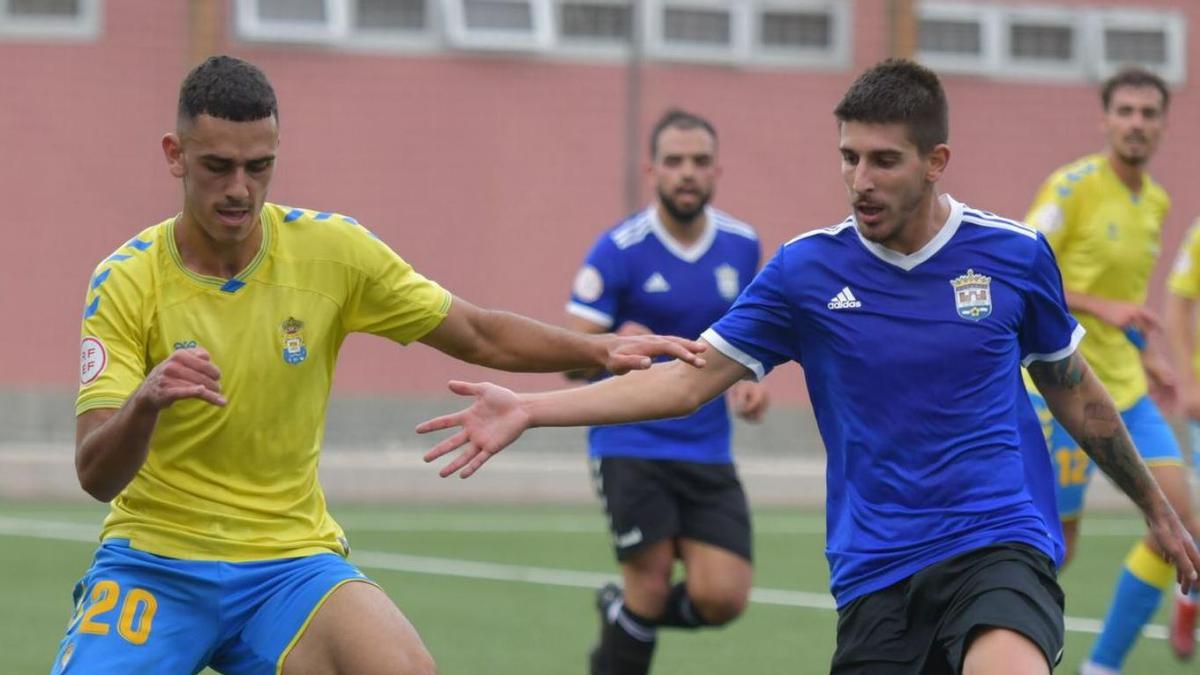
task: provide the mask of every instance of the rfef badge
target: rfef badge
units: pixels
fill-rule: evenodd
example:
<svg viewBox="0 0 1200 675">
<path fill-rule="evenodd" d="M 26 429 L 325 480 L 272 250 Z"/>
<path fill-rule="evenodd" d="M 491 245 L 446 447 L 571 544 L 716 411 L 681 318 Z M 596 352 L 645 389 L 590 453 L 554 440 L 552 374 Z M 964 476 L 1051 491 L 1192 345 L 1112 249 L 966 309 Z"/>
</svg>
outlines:
<svg viewBox="0 0 1200 675">
<path fill-rule="evenodd" d="M 307 358 L 307 351 L 302 332 L 303 322 L 292 317 L 290 317 L 281 324 L 283 349 L 282 354 L 284 362 L 294 365 L 299 364 Z"/>
<path fill-rule="evenodd" d="M 968 269 L 967 273 L 949 281 L 954 289 L 956 307 L 958 315 L 965 319 L 978 321 L 990 316 L 992 309 L 990 286 L 991 277 L 976 273 L 972 269 Z"/>
</svg>

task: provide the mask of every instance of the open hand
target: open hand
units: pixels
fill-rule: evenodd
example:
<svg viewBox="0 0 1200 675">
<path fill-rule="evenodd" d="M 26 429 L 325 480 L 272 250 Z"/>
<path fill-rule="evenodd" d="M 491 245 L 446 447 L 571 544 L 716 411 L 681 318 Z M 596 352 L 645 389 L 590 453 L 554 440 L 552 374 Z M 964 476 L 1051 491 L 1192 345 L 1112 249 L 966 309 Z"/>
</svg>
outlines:
<svg viewBox="0 0 1200 675">
<path fill-rule="evenodd" d="M 516 440 L 529 427 L 530 417 L 521 406 L 521 401 L 514 392 L 494 384 L 451 381 L 448 388 L 457 395 L 475 397 L 475 401 L 466 409 L 423 422 L 416 427 L 418 434 L 444 429 L 461 428 L 456 433 L 440 442 L 424 455 L 424 462 L 431 462 L 461 447 L 463 452 L 438 472 L 441 477 L 447 477 L 461 470 L 460 478 L 468 478 L 493 456 Z"/>
</svg>

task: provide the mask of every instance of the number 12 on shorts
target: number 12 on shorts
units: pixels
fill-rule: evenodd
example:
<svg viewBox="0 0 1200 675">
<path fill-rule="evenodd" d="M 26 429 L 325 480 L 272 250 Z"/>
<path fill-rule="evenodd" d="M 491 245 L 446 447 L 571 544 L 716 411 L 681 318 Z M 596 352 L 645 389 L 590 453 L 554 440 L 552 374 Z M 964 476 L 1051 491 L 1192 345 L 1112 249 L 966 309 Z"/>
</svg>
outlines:
<svg viewBox="0 0 1200 675">
<path fill-rule="evenodd" d="M 157 601 L 154 595 L 142 588 L 134 588 L 125 593 L 122 601 L 122 592 L 118 583 L 111 580 L 101 580 L 82 593 L 73 620 L 79 622 L 78 632 L 87 634 L 106 635 L 110 633 L 112 617 L 110 613 L 120 604 L 120 611 L 117 617 L 117 633 L 125 640 L 135 645 L 142 645 L 148 640 L 157 607 Z"/>
</svg>

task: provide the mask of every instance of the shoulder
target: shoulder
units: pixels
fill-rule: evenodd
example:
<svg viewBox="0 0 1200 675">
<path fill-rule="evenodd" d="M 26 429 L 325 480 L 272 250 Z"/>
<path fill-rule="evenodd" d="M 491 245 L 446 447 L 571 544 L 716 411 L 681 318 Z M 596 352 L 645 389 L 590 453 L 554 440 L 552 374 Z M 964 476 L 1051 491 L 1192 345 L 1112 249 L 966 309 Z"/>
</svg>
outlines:
<svg viewBox="0 0 1200 675">
<path fill-rule="evenodd" d="M 1146 175 L 1147 184 L 1145 194 L 1145 198 L 1158 205 L 1164 210 L 1169 209 L 1171 202 L 1169 194 L 1163 186 L 1150 176 Z"/>
<path fill-rule="evenodd" d="M 988 211 L 963 205 L 961 227 L 968 228 L 981 228 L 978 232 L 1003 240 L 1009 240 L 1018 245 L 1024 241 L 1029 242 L 1036 242 L 1040 234 L 1037 229 L 1023 222 L 1007 218 Z"/>
<path fill-rule="evenodd" d="M 387 246 L 377 236 L 353 217 L 341 213 L 267 203 L 264 208 L 265 217 L 272 219 L 278 225 L 280 249 L 293 259 L 307 259 L 316 258 L 352 262 L 363 252 L 371 253 Z"/>
<path fill-rule="evenodd" d="M 857 236 L 855 232 L 855 223 L 853 217 L 848 217 L 840 223 L 801 233 L 784 244 L 780 251 L 789 255 L 800 255 L 808 251 L 818 251 L 843 245 Z"/>
<path fill-rule="evenodd" d="M 1055 196 L 1061 199 L 1069 198 L 1079 192 L 1087 190 L 1100 183 L 1101 169 L 1105 160 L 1103 155 L 1095 154 L 1083 157 L 1059 168 L 1050 174 L 1045 183 L 1045 189 L 1053 190 Z"/>
<path fill-rule="evenodd" d="M 758 242 L 758 237 L 754 228 L 749 224 L 734 217 L 727 213 L 715 208 L 709 208 L 708 214 L 718 232 L 726 233 L 754 242 Z"/>
<path fill-rule="evenodd" d="M 143 230 L 124 242 L 96 265 L 91 282 L 93 289 L 111 278 L 131 279 L 135 281 L 145 280 L 152 276 L 155 267 L 154 260 L 159 253 L 169 246 L 167 239 L 168 225 L 173 219 L 169 219 Z"/>
<path fill-rule="evenodd" d="M 643 210 L 628 216 L 604 232 L 598 241 L 598 245 L 610 245 L 619 250 L 624 250 L 644 241 L 652 231 L 653 221 L 650 210 Z"/>
</svg>

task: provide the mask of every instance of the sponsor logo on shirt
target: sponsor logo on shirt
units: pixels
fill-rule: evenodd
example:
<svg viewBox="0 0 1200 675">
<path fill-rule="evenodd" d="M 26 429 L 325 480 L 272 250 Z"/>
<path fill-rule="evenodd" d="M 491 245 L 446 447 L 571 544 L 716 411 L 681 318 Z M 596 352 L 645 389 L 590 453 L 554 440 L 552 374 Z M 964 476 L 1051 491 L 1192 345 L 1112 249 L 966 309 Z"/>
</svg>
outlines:
<svg viewBox="0 0 1200 675">
<path fill-rule="evenodd" d="M 648 293 L 653 293 L 668 292 L 671 287 L 661 273 L 655 271 L 646 281 L 643 285 L 643 290 Z"/>
<path fill-rule="evenodd" d="M 100 339 L 92 336 L 85 336 L 81 342 L 81 354 L 80 377 L 81 385 L 87 385 L 95 381 L 106 369 L 108 357 L 106 347 Z"/>
<path fill-rule="evenodd" d="M 845 287 L 830 300 L 827 306 L 831 310 L 854 309 L 862 307 L 862 302 L 857 299 L 849 287 Z"/>
<path fill-rule="evenodd" d="M 596 301 L 602 295 L 604 287 L 603 278 L 595 267 L 586 264 L 578 272 L 573 283 L 574 294 L 582 301 L 588 303 Z"/>
</svg>

